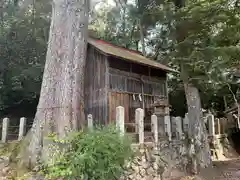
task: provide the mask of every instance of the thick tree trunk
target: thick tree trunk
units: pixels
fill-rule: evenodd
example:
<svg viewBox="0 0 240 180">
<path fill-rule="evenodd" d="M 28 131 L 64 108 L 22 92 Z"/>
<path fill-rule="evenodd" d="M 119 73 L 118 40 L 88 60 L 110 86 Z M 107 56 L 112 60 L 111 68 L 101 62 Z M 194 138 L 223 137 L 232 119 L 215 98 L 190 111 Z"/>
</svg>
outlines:
<svg viewBox="0 0 240 180">
<path fill-rule="evenodd" d="M 45 68 L 43 78 L 40 98 L 32 129 L 26 141 L 29 141 L 29 145 L 21 155 L 32 167 L 35 166 L 38 160 L 46 161 L 51 153 L 49 153 L 49 142 L 45 137 L 52 133 L 56 133 L 60 137 L 66 136 L 69 131 L 76 130 L 85 124 L 84 108 L 84 73 L 86 54 L 88 19 L 88 12 L 89 0 L 53 0 L 52 11 L 52 17 Z"/>
<path fill-rule="evenodd" d="M 205 125 L 204 124 L 203 115 L 201 107 L 201 102 L 199 93 L 198 89 L 189 83 L 184 81 L 184 85 L 186 96 L 188 108 L 189 126 L 190 151 L 189 152 L 191 163 L 192 173 L 198 173 L 200 169 L 200 168 L 204 168 L 209 166 L 210 164 L 211 166 L 211 158 L 209 145 L 208 140 L 208 138 Z"/>
</svg>

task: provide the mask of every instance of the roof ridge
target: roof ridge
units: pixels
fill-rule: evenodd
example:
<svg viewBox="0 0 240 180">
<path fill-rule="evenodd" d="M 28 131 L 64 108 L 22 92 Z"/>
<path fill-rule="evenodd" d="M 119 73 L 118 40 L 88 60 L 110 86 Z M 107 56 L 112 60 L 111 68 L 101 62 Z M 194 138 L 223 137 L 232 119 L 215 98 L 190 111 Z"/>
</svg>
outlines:
<svg viewBox="0 0 240 180">
<path fill-rule="evenodd" d="M 120 49 L 126 50 L 130 52 L 138 54 L 143 56 L 142 52 L 135 50 L 127 48 L 123 46 L 117 45 L 107 41 L 97 38 L 90 37 L 90 39 L 92 39 L 99 42 L 112 46 L 118 48 L 122 48 Z"/>
</svg>

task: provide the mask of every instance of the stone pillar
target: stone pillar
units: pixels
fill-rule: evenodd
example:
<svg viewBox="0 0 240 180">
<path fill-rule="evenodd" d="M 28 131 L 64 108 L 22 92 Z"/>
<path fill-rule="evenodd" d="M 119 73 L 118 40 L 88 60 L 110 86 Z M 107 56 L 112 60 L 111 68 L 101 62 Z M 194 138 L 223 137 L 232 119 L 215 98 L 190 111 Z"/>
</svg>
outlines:
<svg viewBox="0 0 240 180">
<path fill-rule="evenodd" d="M 19 134 L 18 139 L 19 141 L 22 140 L 26 132 L 26 123 L 27 119 L 25 117 L 21 117 L 23 118 L 20 118 L 19 130 Z"/>
<path fill-rule="evenodd" d="M 171 130 L 171 123 L 170 116 L 168 115 L 164 117 L 165 130 L 166 134 L 168 137 L 168 138 L 170 142 L 172 137 Z"/>
<path fill-rule="evenodd" d="M 119 131 L 120 131 L 120 135 L 123 136 L 125 132 L 124 116 L 124 107 L 120 106 L 119 105 L 116 109 L 116 126 Z"/>
<path fill-rule="evenodd" d="M 93 118 L 92 114 L 88 114 L 87 119 L 88 126 L 89 130 L 93 130 Z"/>
<path fill-rule="evenodd" d="M 215 134 L 215 124 L 214 115 L 210 114 L 209 116 L 208 114 L 208 124 L 209 134 L 210 136 L 214 136 Z"/>
<path fill-rule="evenodd" d="M 181 117 L 177 117 L 175 118 L 176 122 L 176 127 L 177 139 L 181 140 L 183 136 L 182 123 L 182 118 Z"/>
<path fill-rule="evenodd" d="M 184 133 L 188 133 L 189 126 L 189 122 L 188 113 L 186 113 L 184 118 L 183 121 L 183 129 Z"/>
<path fill-rule="evenodd" d="M 158 144 L 158 125 L 157 116 L 156 115 L 152 115 L 151 117 L 152 131 L 154 135 L 154 140 L 155 144 Z"/>
<path fill-rule="evenodd" d="M 220 121 L 220 119 L 218 118 L 216 119 L 217 123 L 217 130 L 218 134 L 221 134 Z"/>
<path fill-rule="evenodd" d="M 156 100 L 155 99 L 154 106 L 153 104 L 155 110 L 154 114 L 157 116 L 158 126 L 158 131 L 161 137 L 162 136 L 166 136 L 164 117 L 169 114 L 169 108 L 168 103 L 166 99 L 162 99 L 160 98 Z"/>
<path fill-rule="evenodd" d="M 3 119 L 2 128 L 2 143 L 6 143 L 7 141 L 8 132 L 9 124 L 9 120 L 10 122 L 9 118 L 5 118 Z"/>
<path fill-rule="evenodd" d="M 171 122 L 172 134 L 172 138 L 176 138 L 177 136 L 177 128 L 176 121 L 176 117 L 171 117 Z"/>
<path fill-rule="evenodd" d="M 139 108 L 135 110 L 135 116 L 136 120 L 138 123 L 138 129 L 139 139 L 139 143 L 142 144 L 144 143 L 144 114 L 143 109 Z"/>
</svg>

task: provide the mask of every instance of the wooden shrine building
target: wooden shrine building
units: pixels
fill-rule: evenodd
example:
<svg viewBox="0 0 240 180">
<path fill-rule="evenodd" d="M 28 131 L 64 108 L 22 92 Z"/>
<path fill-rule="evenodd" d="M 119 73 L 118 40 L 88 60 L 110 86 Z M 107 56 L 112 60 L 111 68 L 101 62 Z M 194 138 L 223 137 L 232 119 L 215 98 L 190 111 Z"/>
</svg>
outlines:
<svg viewBox="0 0 240 180">
<path fill-rule="evenodd" d="M 93 114 L 94 124 L 107 124 L 115 121 L 116 111 L 115 113 L 116 107 L 122 105 L 125 109 L 125 124 L 129 125 L 126 128 L 130 130 L 135 121 L 134 119 L 135 109 L 142 108 L 145 110 L 145 121 L 149 122 L 151 116 L 154 111 L 153 104 L 156 99 L 163 99 L 168 105 L 167 83 L 166 78 L 167 72 L 175 71 L 168 67 L 146 58 L 138 52 L 113 45 L 104 41 L 93 39 L 89 39 L 87 53 L 85 79 L 85 114 Z"/>
</svg>

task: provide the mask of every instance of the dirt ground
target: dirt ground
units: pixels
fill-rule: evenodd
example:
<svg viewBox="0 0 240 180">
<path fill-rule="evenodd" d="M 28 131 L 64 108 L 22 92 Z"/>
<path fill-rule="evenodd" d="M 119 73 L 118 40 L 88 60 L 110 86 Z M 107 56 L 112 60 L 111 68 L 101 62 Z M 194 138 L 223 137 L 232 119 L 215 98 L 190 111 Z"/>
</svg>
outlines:
<svg viewBox="0 0 240 180">
<path fill-rule="evenodd" d="M 206 176 L 206 180 L 236 180 L 240 180 L 240 158 L 237 158 L 233 159 L 229 159 L 224 161 L 220 161 L 214 162 L 214 171 L 215 169 L 214 177 L 211 179 L 210 179 L 207 177 Z"/>
<path fill-rule="evenodd" d="M 240 180 L 240 156 L 239 158 L 229 159 L 227 159 L 223 161 L 215 161 L 212 168 L 210 168 L 203 170 L 199 176 L 189 176 L 176 179 L 173 180 Z"/>
<path fill-rule="evenodd" d="M 238 158 L 225 160 L 223 161 L 215 161 L 213 166 L 214 167 L 203 170 L 201 174 L 198 176 L 189 176 L 174 178 L 170 180 L 240 180 L 240 157 Z M 6 168 L 2 168 L 4 169 L 0 170 L 0 180 L 7 180 L 7 174 L 10 172 L 5 172 L 5 173 L 2 171 L 6 171 Z"/>
</svg>

